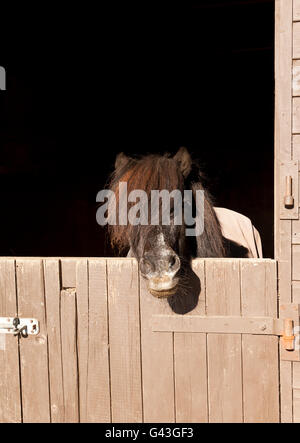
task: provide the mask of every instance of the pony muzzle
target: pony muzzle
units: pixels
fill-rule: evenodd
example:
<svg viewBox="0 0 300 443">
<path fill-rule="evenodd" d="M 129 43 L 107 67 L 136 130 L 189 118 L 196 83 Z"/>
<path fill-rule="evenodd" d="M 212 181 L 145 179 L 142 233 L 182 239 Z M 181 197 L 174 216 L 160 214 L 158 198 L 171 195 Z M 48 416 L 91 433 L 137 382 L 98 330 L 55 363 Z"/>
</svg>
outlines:
<svg viewBox="0 0 300 443">
<path fill-rule="evenodd" d="M 177 274 L 180 268 L 181 264 L 179 257 L 175 252 L 169 249 L 161 249 L 160 251 L 152 256 L 149 254 L 143 257 L 140 261 L 140 271 L 142 276 L 147 280 L 149 292 L 156 297 L 161 298 L 168 297 L 175 294 L 179 280 Z"/>
<path fill-rule="evenodd" d="M 157 278 L 153 278 L 148 280 L 148 289 L 150 293 L 154 296 L 158 298 L 165 298 L 173 295 L 176 293 L 179 280 L 177 277 L 173 278 L 167 276 L 165 277 Z"/>
</svg>

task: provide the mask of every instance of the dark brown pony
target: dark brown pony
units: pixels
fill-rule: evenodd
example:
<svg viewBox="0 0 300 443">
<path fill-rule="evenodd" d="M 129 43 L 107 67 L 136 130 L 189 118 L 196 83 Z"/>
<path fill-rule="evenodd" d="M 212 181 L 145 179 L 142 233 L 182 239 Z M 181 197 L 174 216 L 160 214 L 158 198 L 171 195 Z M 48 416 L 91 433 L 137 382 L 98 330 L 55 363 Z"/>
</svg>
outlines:
<svg viewBox="0 0 300 443">
<path fill-rule="evenodd" d="M 190 261 L 193 257 L 222 257 L 226 256 L 225 246 L 220 227 L 209 194 L 204 191 L 204 231 L 199 237 L 185 237 L 185 225 L 179 226 L 175 225 L 171 212 L 171 223 L 168 227 L 161 223 L 157 226 L 145 225 L 122 225 L 118 224 L 109 226 L 109 232 L 112 245 L 118 249 L 119 254 L 124 253 L 137 258 L 142 276 L 147 280 L 150 293 L 158 297 L 165 297 L 176 294 L 181 289 L 188 291 L 187 271 Z M 126 182 L 128 195 L 133 190 L 144 190 L 151 201 L 151 190 L 167 190 L 171 192 L 175 190 L 192 190 L 194 195 L 196 190 L 203 190 L 199 169 L 192 161 L 188 152 L 185 148 L 181 148 L 173 158 L 169 154 L 161 155 L 149 155 L 139 158 L 129 158 L 122 153 L 117 156 L 114 172 L 109 183 L 109 188 L 115 192 L 116 197 L 117 221 L 120 196 L 119 191 L 119 182 Z"/>
</svg>

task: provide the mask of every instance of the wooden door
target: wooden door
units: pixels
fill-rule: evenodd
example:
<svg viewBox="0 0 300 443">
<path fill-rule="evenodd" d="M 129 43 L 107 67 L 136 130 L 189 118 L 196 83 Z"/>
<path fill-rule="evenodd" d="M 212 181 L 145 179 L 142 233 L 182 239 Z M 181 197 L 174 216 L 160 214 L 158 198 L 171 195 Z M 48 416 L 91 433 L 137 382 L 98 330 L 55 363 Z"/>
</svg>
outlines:
<svg viewBox="0 0 300 443">
<path fill-rule="evenodd" d="M 193 264 L 194 274 L 195 298 L 189 299 L 191 293 L 171 306 L 167 300 L 158 300 L 148 293 L 143 280 L 139 278 L 136 259 L 4 259 L 0 260 L 0 316 L 37 318 L 40 324 L 40 335 L 24 338 L 6 334 L 0 345 L 0 421 L 53 422 L 272 422 L 279 421 L 279 401 L 278 342 L 276 272 L 276 262 L 271 260 L 196 259 Z M 183 307 L 189 312 L 181 314 Z"/>
</svg>

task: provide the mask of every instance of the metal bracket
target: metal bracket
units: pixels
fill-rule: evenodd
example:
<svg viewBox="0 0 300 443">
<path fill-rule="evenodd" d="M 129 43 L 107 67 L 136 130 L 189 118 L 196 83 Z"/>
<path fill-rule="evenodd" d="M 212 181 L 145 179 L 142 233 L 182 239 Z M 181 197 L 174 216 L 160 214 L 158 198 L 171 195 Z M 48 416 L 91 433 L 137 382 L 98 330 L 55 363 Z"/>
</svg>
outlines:
<svg viewBox="0 0 300 443">
<path fill-rule="evenodd" d="M 29 335 L 37 335 L 39 332 L 39 324 L 38 320 L 30 318 L 6 317 L 0 317 L 0 334 L 12 334 L 16 336 L 21 336 L 25 338 Z"/>
<path fill-rule="evenodd" d="M 299 167 L 298 160 L 292 161 L 280 162 L 280 219 L 299 219 Z"/>
<path fill-rule="evenodd" d="M 290 361 L 300 361 L 300 343 L 299 339 L 300 329 L 300 304 L 282 304 L 280 307 L 280 318 L 282 318 L 284 323 L 284 327 L 282 336 L 280 342 L 281 343 L 280 350 L 280 356 L 281 360 Z"/>
</svg>

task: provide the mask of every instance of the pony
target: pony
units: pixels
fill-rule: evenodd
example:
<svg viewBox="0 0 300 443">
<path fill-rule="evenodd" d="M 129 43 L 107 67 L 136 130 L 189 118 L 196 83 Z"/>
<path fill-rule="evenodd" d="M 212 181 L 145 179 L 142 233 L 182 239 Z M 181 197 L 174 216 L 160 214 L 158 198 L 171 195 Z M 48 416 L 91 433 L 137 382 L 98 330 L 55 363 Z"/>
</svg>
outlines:
<svg viewBox="0 0 300 443">
<path fill-rule="evenodd" d="M 151 294 L 160 298 L 170 297 L 180 292 L 187 293 L 189 289 L 188 271 L 192 259 L 198 257 L 248 257 L 259 256 L 260 242 L 259 235 L 248 218 L 237 213 L 223 208 L 214 208 L 212 199 L 208 191 L 203 186 L 203 177 L 197 164 L 192 159 L 187 149 L 183 146 L 173 157 L 167 153 L 163 155 L 151 154 L 139 157 L 129 157 L 122 153 L 117 155 L 115 163 L 115 169 L 109 180 L 108 188 L 115 193 L 117 217 L 119 217 L 121 195 L 119 189 L 120 183 L 126 183 L 128 193 L 135 190 L 143 190 L 151 201 L 151 190 L 166 190 L 170 192 L 178 190 L 182 193 L 186 190 L 192 190 L 194 211 L 196 191 L 201 190 L 204 195 L 204 221 L 203 232 L 199 235 L 194 237 L 185 235 L 185 227 L 184 223 L 180 225 L 174 224 L 174 206 L 170 208 L 170 225 L 164 225 L 160 216 L 158 225 L 144 224 L 137 225 L 116 223 L 109 225 L 108 230 L 112 247 L 117 249 L 119 255 L 125 255 L 137 258 L 141 275 L 148 282 L 148 289 Z M 161 212 L 161 205 L 156 209 Z M 246 238 L 251 238 L 247 243 Z"/>
</svg>

